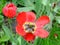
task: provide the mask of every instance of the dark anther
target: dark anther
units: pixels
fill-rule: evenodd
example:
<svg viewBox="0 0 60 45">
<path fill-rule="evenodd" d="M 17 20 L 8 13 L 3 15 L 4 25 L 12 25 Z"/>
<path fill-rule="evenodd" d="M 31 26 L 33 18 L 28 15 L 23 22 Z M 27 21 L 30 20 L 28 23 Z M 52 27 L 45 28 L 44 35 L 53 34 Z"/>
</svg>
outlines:
<svg viewBox="0 0 60 45">
<path fill-rule="evenodd" d="M 30 32 L 34 31 L 35 25 L 29 24 L 25 24 L 24 27 L 25 25 L 25 30 L 29 32 Z"/>
<path fill-rule="evenodd" d="M 34 31 L 34 29 L 31 30 Z"/>
</svg>

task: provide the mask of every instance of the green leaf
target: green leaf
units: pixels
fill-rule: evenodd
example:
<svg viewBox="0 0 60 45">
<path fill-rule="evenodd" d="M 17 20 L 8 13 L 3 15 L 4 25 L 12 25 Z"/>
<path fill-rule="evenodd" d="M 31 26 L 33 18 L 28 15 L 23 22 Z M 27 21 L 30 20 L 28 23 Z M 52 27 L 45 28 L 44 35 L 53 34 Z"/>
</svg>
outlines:
<svg viewBox="0 0 60 45">
<path fill-rule="evenodd" d="M 35 3 L 35 10 L 37 18 L 42 15 L 43 12 L 45 7 L 43 5 L 41 1 L 43 0 L 36 0 Z"/>
<path fill-rule="evenodd" d="M 22 37 L 21 36 L 17 38 L 17 39 L 19 43 L 19 45 L 23 45 L 21 44 L 22 40 L 21 39 Z"/>
<path fill-rule="evenodd" d="M 13 35 L 9 28 L 3 24 L 2 27 L 2 28 L 7 36 L 9 39 L 10 37 L 10 41 L 15 43 L 16 44 L 17 44 L 17 40 L 16 40 L 14 36 L 13 38 Z"/>
<path fill-rule="evenodd" d="M 58 14 L 60 14 L 60 4 L 57 4 L 53 11 Z M 58 3 L 58 2 L 57 1 L 57 3 Z"/>
<path fill-rule="evenodd" d="M 26 11 L 24 12 L 34 10 L 34 7 L 21 7 L 23 8 L 18 8 L 17 11 L 19 12 Z"/>
<path fill-rule="evenodd" d="M 53 13 L 50 12 L 48 15 L 49 15 L 51 22 L 54 18 L 54 17 Z"/>
<path fill-rule="evenodd" d="M 27 6 L 34 6 L 33 3 L 29 0 L 24 1 L 26 0 L 24 0 L 23 1 L 26 7 Z"/>
<path fill-rule="evenodd" d="M 32 3 L 36 1 L 34 0 L 30 0 Z"/>
<path fill-rule="evenodd" d="M 4 19 L 2 15 L 0 15 L 0 25 L 4 20 Z"/>
<path fill-rule="evenodd" d="M 12 45 L 16 45 L 16 43 L 12 42 Z"/>
<path fill-rule="evenodd" d="M 17 0 L 12 0 L 12 1 L 16 6 L 17 4 Z"/>
<path fill-rule="evenodd" d="M 32 45 L 43 45 L 44 43 L 43 44 L 43 39 L 39 37 L 38 39 L 38 37 L 34 40 L 34 44 Z"/>
<path fill-rule="evenodd" d="M 16 2 L 23 6 L 34 6 L 34 4 L 29 0 L 18 0 L 18 2 Z"/>
<path fill-rule="evenodd" d="M 57 23 L 54 23 L 54 25 L 52 29 L 51 30 L 49 38 L 50 41 L 49 42 L 50 45 L 60 45 L 60 27 L 57 27 Z M 57 38 L 54 37 L 54 34 L 57 34 Z"/>
<path fill-rule="evenodd" d="M 6 2 L 6 0 L 0 0 L 0 13 L 2 13 L 2 9 Z"/>
<path fill-rule="evenodd" d="M 8 41 L 10 38 L 5 35 L 0 38 L 0 43 L 3 42 Z"/>
<path fill-rule="evenodd" d="M 46 6 L 47 5 L 49 0 L 42 0 L 42 4 Z"/>
<path fill-rule="evenodd" d="M 20 35 L 17 39 L 19 43 L 19 45 L 27 45 L 28 44 Z"/>
<path fill-rule="evenodd" d="M 25 6 L 23 0 L 18 0 L 18 2 L 17 3 L 23 6 Z"/>
<path fill-rule="evenodd" d="M 56 16 L 55 18 L 58 23 L 60 24 L 60 16 Z"/>
<path fill-rule="evenodd" d="M 34 45 L 37 45 L 40 39 L 38 38 L 37 37 L 34 41 Z"/>
<path fill-rule="evenodd" d="M 5 35 L 4 30 L 3 32 L 0 28 L 0 43 L 8 41 L 10 38 L 6 36 L 8 35 Z"/>
<path fill-rule="evenodd" d="M 58 9 L 59 9 L 57 5 L 54 9 L 54 12 L 58 13 Z"/>
<path fill-rule="evenodd" d="M 35 10 L 38 14 L 38 10 L 40 10 L 41 4 L 41 0 L 36 0 L 35 5 Z"/>
<path fill-rule="evenodd" d="M 49 39 L 47 38 L 41 39 L 43 38 L 37 38 L 39 39 L 35 41 L 37 42 L 33 42 L 36 44 L 33 45 L 49 45 Z"/>
</svg>

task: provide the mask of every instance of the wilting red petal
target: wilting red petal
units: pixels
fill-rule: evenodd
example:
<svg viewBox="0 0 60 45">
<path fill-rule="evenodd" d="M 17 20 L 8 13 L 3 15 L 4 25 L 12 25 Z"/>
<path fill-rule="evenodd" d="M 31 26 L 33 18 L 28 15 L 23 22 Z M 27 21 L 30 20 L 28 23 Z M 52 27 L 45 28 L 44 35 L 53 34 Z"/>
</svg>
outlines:
<svg viewBox="0 0 60 45">
<path fill-rule="evenodd" d="M 27 33 L 24 37 L 25 40 L 28 41 L 32 41 L 36 38 L 35 37 L 32 33 Z"/>
<path fill-rule="evenodd" d="M 48 31 L 41 29 L 37 29 L 34 33 L 34 35 L 41 37 L 39 38 L 44 38 L 48 37 L 49 33 Z"/>
<path fill-rule="evenodd" d="M 16 19 L 18 24 L 23 25 L 23 23 L 28 22 L 28 21 L 33 22 L 35 19 L 36 18 L 34 13 L 32 12 L 20 12 L 17 17 Z"/>
<path fill-rule="evenodd" d="M 16 31 L 19 35 L 24 36 L 26 33 L 23 28 L 22 26 L 18 25 L 16 27 Z"/>
<path fill-rule="evenodd" d="M 50 22 L 50 20 L 48 16 L 41 16 L 41 18 L 40 16 L 36 22 L 36 25 L 40 28 L 41 28 L 46 24 Z"/>
<path fill-rule="evenodd" d="M 12 18 L 16 15 L 16 11 L 17 7 L 12 3 L 7 4 L 5 7 L 4 7 L 2 11 L 5 16 L 11 18 Z"/>
</svg>

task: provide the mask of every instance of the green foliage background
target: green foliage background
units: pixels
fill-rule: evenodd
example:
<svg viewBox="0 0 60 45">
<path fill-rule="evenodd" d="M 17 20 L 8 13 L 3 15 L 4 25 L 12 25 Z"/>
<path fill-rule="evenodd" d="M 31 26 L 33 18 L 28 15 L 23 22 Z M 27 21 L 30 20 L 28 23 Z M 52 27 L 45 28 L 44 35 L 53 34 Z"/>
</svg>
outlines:
<svg viewBox="0 0 60 45">
<path fill-rule="evenodd" d="M 0 0 L 0 45 L 10 45 L 8 44 L 13 45 L 60 45 L 60 0 Z M 13 2 L 17 7 L 17 14 L 18 12 L 27 11 L 32 11 L 36 13 L 36 16 L 37 18 L 42 15 L 48 15 L 50 18 L 50 23 L 44 27 L 50 32 L 50 33 L 49 37 L 44 39 L 38 38 L 35 39 L 33 44 L 31 43 L 26 42 L 22 37 L 15 33 L 14 32 L 11 28 L 11 25 L 6 25 L 9 24 L 13 23 L 13 19 L 14 21 L 15 19 L 16 18 L 10 19 L 9 18 L 7 23 L 5 23 L 5 18 L 7 17 L 4 17 L 2 13 L 2 9 L 5 5 L 9 3 L 9 2 Z M 57 37 L 53 35 L 57 34 Z M 54 5 L 55 3 L 55 7 Z M 13 28 L 13 27 L 12 26 L 12 28 Z"/>
</svg>

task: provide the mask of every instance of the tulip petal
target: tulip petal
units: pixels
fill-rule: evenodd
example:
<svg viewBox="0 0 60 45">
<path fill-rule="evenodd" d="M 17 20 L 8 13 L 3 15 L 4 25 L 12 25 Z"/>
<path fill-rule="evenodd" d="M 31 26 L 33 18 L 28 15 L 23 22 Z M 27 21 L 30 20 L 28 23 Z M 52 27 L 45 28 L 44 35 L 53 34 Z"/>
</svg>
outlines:
<svg viewBox="0 0 60 45">
<path fill-rule="evenodd" d="M 35 39 L 35 35 L 34 35 L 31 33 L 27 33 L 24 37 L 25 40 L 28 41 L 33 41 Z"/>
<path fill-rule="evenodd" d="M 44 16 L 39 17 L 37 21 L 36 20 L 36 25 L 40 28 L 41 28 L 45 25 L 50 22 L 50 21 L 49 17 L 44 15 Z"/>
<path fill-rule="evenodd" d="M 5 16 L 9 18 L 13 18 L 16 14 L 17 7 L 12 3 L 7 4 L 5 7 L 3 7 L 2 11 Z"/>
<path fill-rule="evenodd" d="M 34 33 L 35 36 L 39 36 L 41 38 L 47 38 L 49 34 L 49 32 L 43 29 L 37 29 Z"/>
<path fill-rule="evenodd" d="M 23 28 L 22 26 L 18 25 L 16 27 L 16 31 L 19 35 L 24 36 L 26 33 Z"/>
<path fill-rule="evenodd" d="M 32 12 L 22 12 L 20 13 L 19 13 L 16 19 L 18 24 L 23 25 L 23 23 L 28 22 L 33 22 L 36 18 L 34 13 Z"/>
<path fill-rule="evenodd" d="M 27 20 L 26 21 L 34 22 L 36 19 L 36 17 L 34 13 L 32 12 L 28 12 L 26 13 L 27 17 Z"/>
</svg>

